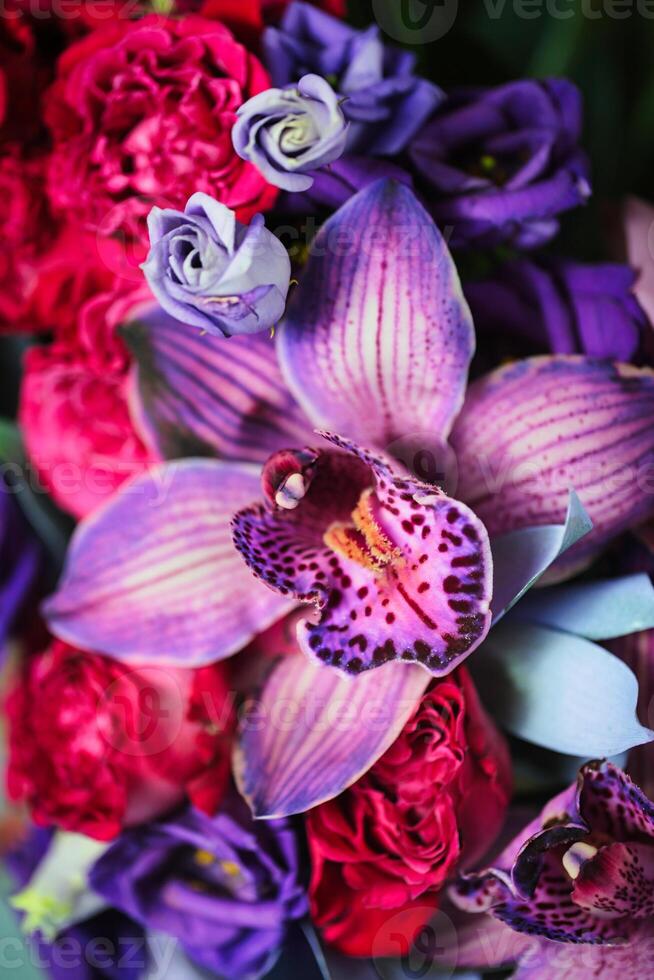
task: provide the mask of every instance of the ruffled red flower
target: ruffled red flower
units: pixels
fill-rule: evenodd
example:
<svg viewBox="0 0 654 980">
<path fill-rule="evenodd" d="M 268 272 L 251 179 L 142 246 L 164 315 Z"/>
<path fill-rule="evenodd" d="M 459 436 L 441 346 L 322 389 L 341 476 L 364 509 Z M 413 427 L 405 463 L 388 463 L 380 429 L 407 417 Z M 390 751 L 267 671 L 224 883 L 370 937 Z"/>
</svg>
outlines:
<svg viewBox="0 0 654 980">
<path fill-rule="evenodd" d="M 26 157 L 17 144 L 7 144 L 0 153 L 0 330 L 27 331 L 34 328 L 29 315 L 29 296 L 35 285 L 39 258 L 51 241 L 53 224 L 48 213 L 44 182 L 44 165 L 42 159 Z"/>
<path fill-rule="evenodd" d="M 219 23 L 192 15 L 179 20 L 154 16 L 137 21 L 116 20 L 72 45 L 60 59 L 57 79 L 48 94 L 47 117 L 54 143 L 50 171 L 50 194 L 55 207 L 106 235 L 119 231 L 131 238 L 144 238 L 144 218 L 153 205 L 181 207 L 193 192 L 204 190 L 235 211 L 241 221 L 273 205 L 277 192 L 254 167 L 239 158 L 232 147 L 231 132 L 239 105 L 271 84 L 263 66 Z"/>
<path fill-rule="evenodd" d="M 312 860 L 310 893 L 313 920 L 322 930 L 327 941 L 349 956 L 398 956 L 397 936 L 384 925 L 397 917 L 408 945 L 436 908 L 440 889 L 457 866 L 474 861 L 490 844 L 500 828 L 510 793 L 510 765 L 506 747 L 480 704 L 468 674 L 462 669 L 432 685 L 398 739 L 366 775 L 339 797 L 307 813 L 307 831 Z"/>
<path fill-rule="evenodd" d="M 28 453 L 41 482 L 62 508 L 82 518 L 103 503 L 126 479 L 143 471 L 154 460 L 133 426 L 128 407 L 130 357 L 118 333 L 118 327 L 136 313 L 141 304 L 152 302 L 147 288 L 117 275 L 87 248 L 86 258 L 81 256 L 76 271 L 63 255 L 51 257 L 34 298 L 35 315 L 46 317 L 49 304 L 52 325 L 56 330 L 55 341 L 47 346 L 31 348 L 26 354 L 20 396 L 19 417 Z M 72 239 L 84 253 L 85 239 Z M 102 292 L 95 292 L 104 282 L 111 285 Z"/>
<path fill-rule="evenodd" d="M 125 827 L 148 821 L 182 802 L 185 796 L 205 812 L 214 813 L 226 788 L 229 772 L 229 738 L 233 725 L 232 709 L 222 664 L 196 670 L 165 667 L 128 667 L 99 655 L 83 652 L 56 640 L 43 652 L 27 660 L 20 682 L 6 701 L 10 727 L 8 788 L 11 799 L 27 801 L 36 823 L 85 834 L 100 840 L 112 839 Z"/>
</svg>

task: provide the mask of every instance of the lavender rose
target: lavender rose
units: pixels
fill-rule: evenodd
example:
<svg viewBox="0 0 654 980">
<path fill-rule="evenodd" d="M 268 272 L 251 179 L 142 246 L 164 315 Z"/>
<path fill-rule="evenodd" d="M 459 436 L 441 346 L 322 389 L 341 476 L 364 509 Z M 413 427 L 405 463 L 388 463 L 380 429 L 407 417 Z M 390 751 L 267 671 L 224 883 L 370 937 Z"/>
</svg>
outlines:
<svg viewBox="0 0 654 980">
<path fill-rule="evenodd" d="M 409 152 L 435 221 L 443 228 L 447 228 L 449 245 L 459 247 L 474 244 L 486 246 L 507 242 L 522 248 L 533 248 L 552 238 L 558 230 L 557 214 L 584 202 L 590 194 L 587 160 L 578 145 L 581 127 L 581 96 L 575 86 L 563 79 L 519 81 L 488 90 L 475 90 L 452 94 L 412 143 Z"/>
<path fill-rule="evenodd" d="M 491 279 L 466 283 L 464 289 L 478 332 L 525 341 L 530 351 L 563 354 L 580 354 L 628 362 L 638 351 L 649 322 L 632 291 L 636 277 L 634 270 L 624 265 L 605 263 L 593 265 L 555 258 L 542 258 L 537 261 L 523 259 L 503 264 Z"/>
<path fill-rule="evenodd" d="M 275 325 L 283 314 L 290 281 L 291 270 L 289 257 L 283 245 L 265 226 L 263 216 L 256 214 L 248 227 L 237 221 L 234 212 L 205 193 L 195 193 L 188 201 L 184 211 L 153 208 L 148 218 L 151 248 L 143 269 L 151 289 L 161 306 L 174 318 L 216 336 L 230 336 L 261 331 Z"/>
<path fill-rule="evenodd" d="M 305 3 L 295 2 L 288 6 L 279 28 L 267 27 L 263 37 L 264 56 L 274 84 L 280 87 L 296 82 L 308 72 L 314 72 L 330 81 L 340 96 L 344 96 L 343 110 L 350 123 L 347 142 L 347 152 L 371 155 L 393 155 L 401 152 L 430 116 L 444 96 L 435 85 L 414 75 L 415 58 L 412 53 L 383 45 L 377 25 L 360 32 L 339 20 Z"/>
<path fill-rule="evenodd" d="M 189 807 L 164 822 L 148 824 L 122 834 L 91 870 L 90 885 L 113 905 L 150 929 L 160 930 L 179 939 L 189 958 L 221 977 L 261 977 L 273 966 L 291 923 L 307 914 L 308 906 L 305 892 L 299 882 L 296 834 L 287 820 L 253 821 L 243 801 L 235 796 L 213 819 Z"/>
<path fill-rule="evenodd" d="M 287 191 L 306 191 L 314 182 L 309 173 L 339 158 L 345 149 L 348 125 L 339 104 L 339 98 L 328 83 L 318 75 L 307 74 L 295 85 L 290 85 L 282 89 L 273 88 L 258 94 L 239 108 L 232 136 L 234 147 L 239 156 L 255 165 L 268 182 Z"/>
</svg>

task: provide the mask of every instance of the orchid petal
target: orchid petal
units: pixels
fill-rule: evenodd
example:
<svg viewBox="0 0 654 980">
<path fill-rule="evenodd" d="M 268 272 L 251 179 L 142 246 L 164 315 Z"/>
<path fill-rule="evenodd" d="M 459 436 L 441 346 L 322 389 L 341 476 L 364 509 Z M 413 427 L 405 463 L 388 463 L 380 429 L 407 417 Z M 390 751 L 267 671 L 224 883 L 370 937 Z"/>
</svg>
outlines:
<svg viewBox="0 0 654 980">
<path fill-rule="evenodd" d="M 538 626 L 518 622 L 514 617 L 494 628 L 472 664 L 474 676 L 485 704 L 496 720 L 514 735 L 541 746 L 565 754 L 587 757 L 614 755 L 638 745 L 654 740 L 654 733 L 639 724 L 636 717 L 638 686 L 636 677 L 623 662 L 605 649 L 579 637 Z"/>
<path fill-rule="evenodd" d="M 654 495 L 651 484 L 654 467 L 654 371 L 573 356 L 536 357 L 501 368 L 472 385 L 452 436 L 461 480 L 457 492 L 475 510 L 493 536 L 527 525 L 557 523 L 564 520 L 570 486 L 575 488 L 593 523 L 593 531 L 556 566 L 560 573 L 588 559 L 614 535 L 649 518 L 654 512 Z"/>
<path fill-rule="evenodd" d="M 594 833 L 605 835 L 619 842 L 641 838 L 651 844 L 654 839 L 654 805 L 624 771 L 605 761 L 600 763 L 590 763 L 582 769 L 583 779 L 579 793 L 578 809 L 582 817 Z"/>
<path fill-rule="evenodd" d="M 648 574 L 635 574 L 626 577 L 544 589 L 527 597 L 521 602 L 514 615 L 520 619 L 574 634 L 593 640 L 606 640 L 645 630 L 654 628 L 654 588 Z"/>
<path fill-rule="evenodd" d="M 592 523 L 573 490 L 569 496 L 568 508 L 564 524 L 527 527 L 505 534 L 491 540 L 491 548 L 493 556 L 494 579 L 492 607 L 494 623 L 498 622 L 521 598 L 562 554 L 592 529 Z"/>
<path fill-rule="evenodd" d="M 157 466 L 126 485 L 106 505 L 80 524 L 74 534 L 59 589 L 43 606 L 50 629 L 61 638 L 77 646 L 108 654 L 122 661 L 197 666 L 230 656 L 289 609 L 289 603 L 254 581 L 232 546 L 229 524 L 231 513 L 258 494 L 258 471 L 242 465 L 191 459 Z"/>
<path fill-rule="evenodd" d="M 382 447 L 420 427 L 445 438 L 462 403 L 469 363 L 475 347 L 471 315 L 462 294 L 458 275 L 441 234 L 408 187 L 395 181 L 381 179 L 358 193 L 323 225 L 313 244 L 312 253 L 279 334 L 278 351 L 283 372 L 293 393 L 316 426 L 339 431 L 365 445 Z"/>
<path fill-rule="evenodd" d="M 604 980 L 626 980 L 630 978 L 645 978 L 651 971 L 652 943 L 654 939 L 654 927 L 650 926 L 639 934 L 627 945 L 615 946 L 593 945 L 588 944 L 581 946 L 544 941 L 530 949 L 513 975 L 513 980 L 552 980 L 556 977 L 563 977 L 567 980 L 586 980 L 590 977 L 600 977 Z"/>
<path fill-rule="evenodd" d="M 485 528 L 466 506 L 448 497 L 437 488 L 409 478 L 396 477 L 387 462 L 334 435 L 322 434 L 342 452 L 311 450 L 315 472 L 305 497 L 291 510 L 254 505 L 239 512 L 233 520 L 235 545 L 254 574 L 280 593 L 314 605 L 319 615 L 301 621 L 297 629 L 300 646 L 307 654 L 351 675 L 373 669 L 390 660 L 416 661 L 438 676 L 449 673 L 480 643 L 489 628 L 492 561 Z"/>
<path fill-rule="evenodd" d="M 238 786 L 257 818 L 270 818 L 303 812 L 337 796 L 364 774 L 395 740 L 414 711 L 429 682 L 429 675 L 417 665 L 394 663 L 352 679 L 313 661 L 298 652 L 281 658 L 264 685 L 253 720 L 243 719 L 235 756 L 235 772 Z"/>
<path fill-rule="evenodd" d="M 262 462 L 274 451 L 286 445 L 305 442 L 312 430 L 282 380 L 272 340 L 263 334 L 225 338 L 188 330 L 160 309 L 147 312 L 122 329 L 123 335 L 136 360 L 131 396 L 132 415 L 145 441 L 163 458 L 172 459 L 192 455 L 214 455 L 227 460 Z"/>
<path fill-rule="evenodd" d="M 654 915 L 654 847 L 646 844 L 630 843 L 614 843 L 601 848 L 595 856 L 583 863 L 573 888 L 573 899 L 576 904 L 606 918 L 626 916 L 637 918 L 648 918 Z"/>
</svg>

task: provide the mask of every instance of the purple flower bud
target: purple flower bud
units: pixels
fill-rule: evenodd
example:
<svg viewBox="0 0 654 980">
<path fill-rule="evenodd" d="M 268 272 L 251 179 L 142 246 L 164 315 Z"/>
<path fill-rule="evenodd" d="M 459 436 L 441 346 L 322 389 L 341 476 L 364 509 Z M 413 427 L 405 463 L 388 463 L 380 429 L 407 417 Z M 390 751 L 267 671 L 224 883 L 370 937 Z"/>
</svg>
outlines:
<svg viewBox="0 0 654 980">
<path fill-rule="evenodd" d="M 347 153 L 373 155 L 396 155 L 402 151 L 443 99 L 443 93 L 432 83 L 414 75 L 415 57 L 412 53 L 382 43 L 379 28 L 375 25 L 361 32 L 307 3 L 294 2 L 288 6 L 279 28 L 268 27 L 264 32 L 263 45 L 266 63 L 275 85 L 282 86 L 296 82 L 309 70 L 330 80 L 340 96 L 345 97 L 343 111 L 350 124 L 347 141 Z"/>
<path fill-rule="evenodd" d="M 234 212 L 205 193 L 195 193 L 189 200 L 184 211 L 153 208 L 148 218 L 151 248 L 143 269 L 151 289 L 163 309 L 182 323 L 197 327 L 209 334 L 226 337 L 266 330 L 275 325 L 282 316 L 289 287 L 291 270 L 288 254 L 281 242 L 265 227 L 263 215 L 256 215 L 248 227 L 237 221 Z"/>
<path fill-rule="evenodd" d="M 339 158 L 345 149 L 348 125 L 340 106 L 338 96 L 324 79 L 317 75 L 310 74 L 305 76 L 296 84 L 280 89 L 272 88 L 253 97 L 238 109 L 238 118 L 232 132 L 234 146 L 239 156 L 253 164 L 270 183 L 288 191 L 306 191 L 314 182 L 309 173 Z"/>
</svg>

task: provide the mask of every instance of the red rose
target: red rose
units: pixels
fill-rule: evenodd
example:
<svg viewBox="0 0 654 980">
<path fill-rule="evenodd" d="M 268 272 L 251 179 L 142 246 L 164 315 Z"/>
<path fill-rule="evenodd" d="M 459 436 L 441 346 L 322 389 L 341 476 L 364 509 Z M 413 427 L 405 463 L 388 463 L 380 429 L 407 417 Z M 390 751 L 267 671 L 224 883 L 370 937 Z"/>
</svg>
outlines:
<svg viewBox="0 0 654 980">
<path fill-rule="evenodd" d="M 19 418 L 29 456 L 44 486 L 61 506 L 79 518 L 89 514 L 108 498 L 127 478 L 142 471 L 154 460 L 133 426 L 128 409 L 129 355 L 116 329 L 143 304 L 152 302 L 146 286 L 135 286 L 127 280 L 115 278 L 113 288 L 84 301 L 74 317 L 69 318 L 59 309 L 56 339 L 51 345 L 29 349 L 26 355 L 20 394 Z M 52 279 L 39 288 L 40 296 L 56 296 L 62 283 L 67 281 L 65 264 L 50 269 Z M 77 287 L 92 289 L 96 280 L 89 266 Z M 98 278 L 110 273 L 95 270 Z M 82 259 L 80 275 L 86 265 Z"/>
<path fill-rule="evenodd" d="M 310 892 L 313 920 L 331 944 L 348 956 L 398 956 L 397 939 L 385 935 L 384 924 L 400 914 L 403 931 L 409 942 L 437 906 L 439 892 L 458 864 L 472 862 L 490 845 L 501 826 L 510 791 L 510 763 L 505 745 L 481 706 L 468 674 L 462 669 L 432 685 L 398 739 L 370 771 L 341 796 L 307 813 L 307 831 L 312 860 Z"/>
<path fill-rule="evenodd" d="M 135 22 L 118 20 L 70 46 L 60 60 L 57 80 L 49 91 L 47 117 L 53 140 L 50 180 L 50 197 L 57 208 L 108 235 L 119 229 L 130 237 L 145 237 L 144 218 L 153 205 L 182 207 L 193 192 L 205 191 L 233 209 L 244 222 L 256 212 L 270 208 L 278 193 L 253 166 L 237 157 L 230 138 L 237 108 L 249 97 L 269 87 L 270 79 L 258 60 L 239 44 L 223 25 L 194 15 L 178 20 L 154 17 Z"/>
<path fill-rule="evenodd" d="M 20 682 L 7 701 L 9 724 L 8 791 L 13 800 L 26 800 L 38 825 L 52 825 L 102 840 L 114 838 L 122 828 L 151 820 L 189 797 L 195 805 L 213 814 L 221 799 L 229 776 L 229 741 L 233 720 L 223 664 L 195 670 L 166 667 L 127 667 L 100 655 L 82 652 L 55 640 L 47 650 L 27 660 Z"/>
</svg>

